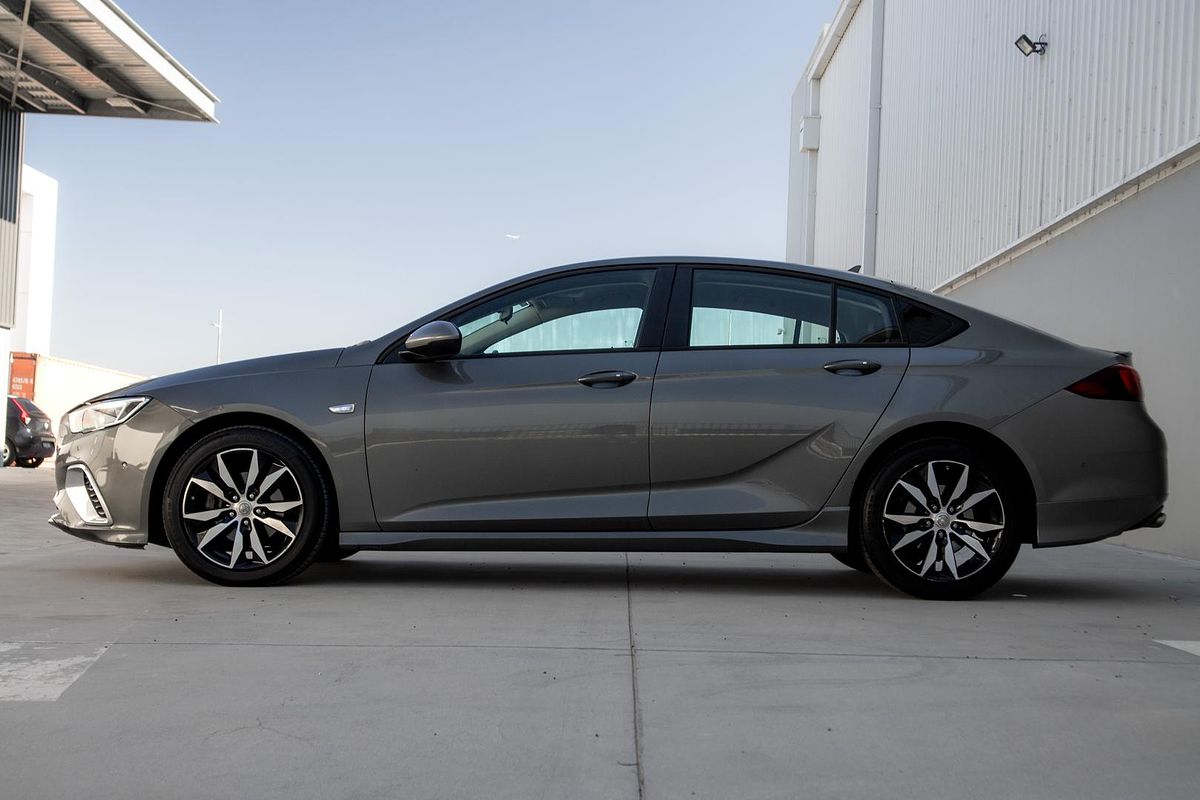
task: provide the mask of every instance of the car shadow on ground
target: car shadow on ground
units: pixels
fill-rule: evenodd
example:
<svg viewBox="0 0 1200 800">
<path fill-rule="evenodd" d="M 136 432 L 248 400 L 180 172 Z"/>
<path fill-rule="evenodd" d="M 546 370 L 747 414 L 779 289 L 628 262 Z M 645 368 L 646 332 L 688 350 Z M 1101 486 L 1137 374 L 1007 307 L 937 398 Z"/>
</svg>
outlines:
<svg viewBox="0 0 1200 800">
<path fill-rule="evenodd" d="M 872 575 L 855 572 L 822 555 L 781 556 L 778 565 L 746 564 L 731 556 L 726 563 L 692 563 L 682 554 L 679 563 L 641 563 L 631 558 L 628 577 L 624 560 L 619 554 L 604 563 L 565 560 L 562 554 L 542 554 L 541 560 L 515 559 L 501 553 L 465 560 L 456 556 L 440 562 L 435 554 L 425 553 L 412 560 L 399 553 L 383 554 L 361 554 L 343 562 L 315 564 L 290 583 L 273 591 L 330 585 L 420 587 L 446 590 L 489 587 L 580 590 L 623 590 L 628 584 L 640 591 L 653 590 L 754 595 L 841 596 L 865 598 L 907 598 L 884 585 Z M 1115 572 L 1091 571 L 1087 574 L 1059 575 L 1012 574 L 974 601 L 1118 601 L 1159 599 L 1166 603 L 1177 602 L 1182 590 L 1192 599 L 1197 593 L 1193 585 L 1181 586 L 1151 576 L 1133 577 Z M 175 560 L 171 553 L 145 552 L 146 557 L 59 568 L 95 579 L 99 573 L 111 580 L 164 585 L 207 585 Z"/>
</svg>

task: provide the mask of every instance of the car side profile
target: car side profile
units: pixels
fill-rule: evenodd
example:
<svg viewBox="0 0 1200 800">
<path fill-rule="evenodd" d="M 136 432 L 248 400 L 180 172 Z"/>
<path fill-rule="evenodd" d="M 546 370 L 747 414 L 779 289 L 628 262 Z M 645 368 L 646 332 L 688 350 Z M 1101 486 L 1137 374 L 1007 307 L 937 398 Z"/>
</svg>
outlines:
<svg viewBox="0 0 1200 800">
<path fill-rule="evenodd" d="M 1145 409 L 1139 377 L 1125 354 L 1082 347 L 932 294 L 865 276 L 774 262 L 680 257 L 591 262 L 545 270 L 481 291 L 378 338 L 352 347 L 250 360 L 153 379 L 92 400 L 64 417 L 58 452 L 55 525 L 78 536 L 120 546 L 167 545 L 199 576 L 224 585 L 267 585 L 289 580 L 317 559 L 335 560 L 359 550 L 601 550 L 825 552 L 914 596 L 941 599 L 970 598 L 1000 580 L 1024 544 L 1045 547 L 1083 543 L 1162 523 L 1166 489 L 1165 440 Z"/>
<path fill-rule="evenodd" d="M 16 465 L 29 468 L 36 468 L 55 453 L 55 445 L 52 419 L 30 400 L 9 395 L 7 399 L 7 410 L 6 431 L 4 439 L 2 464 L 6 467 Z"/>
</svg>

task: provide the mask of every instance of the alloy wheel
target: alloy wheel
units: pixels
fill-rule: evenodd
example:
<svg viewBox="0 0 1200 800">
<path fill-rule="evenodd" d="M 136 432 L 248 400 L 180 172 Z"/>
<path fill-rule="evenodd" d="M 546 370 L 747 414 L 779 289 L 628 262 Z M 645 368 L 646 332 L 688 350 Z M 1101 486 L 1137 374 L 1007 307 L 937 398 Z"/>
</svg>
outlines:
<svg viewBox="0 0 1200 800">
<path fill-rule="evenodd" d="M 299 483 L 292 471 L 278 456 L 259 448 L 234 448 L 218 452 L 195 469 L 184 487 L 180 505 L 183 529 L 198 553 L 218 566 L 232 570 L 252 570 L 271 564 L 289 550 L 296 540 L 303 522 L 305 505 Z"/>
<path fill-rule="evenodd" d="M 884 537 L 894 558 L 911 573 L 926 580 L 937 582 L 957 581 L 971 576 L 987 565 L 998 552 L 1005 533 L 1005 511 L 1002 497 L 985 473 L 959 461 L 936 460 L 916 465 L 902 475 L 889 491 L 882 514 Z"/>
</svg>

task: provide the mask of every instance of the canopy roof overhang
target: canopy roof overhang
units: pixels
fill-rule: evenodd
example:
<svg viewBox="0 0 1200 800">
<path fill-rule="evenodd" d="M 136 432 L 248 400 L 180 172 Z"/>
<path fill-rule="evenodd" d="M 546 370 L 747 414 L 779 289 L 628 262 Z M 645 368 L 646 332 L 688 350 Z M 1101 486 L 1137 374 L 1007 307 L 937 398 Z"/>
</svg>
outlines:
<svg viewBox="0 0 1200 800">
<path fill-rule="evenodd" d="M 10 103 L 26 112 L 117 117 L 134 117 L 215 122 L 217 98 L 111 0 L 0 0 L 0 102 Z"/>
</svg>

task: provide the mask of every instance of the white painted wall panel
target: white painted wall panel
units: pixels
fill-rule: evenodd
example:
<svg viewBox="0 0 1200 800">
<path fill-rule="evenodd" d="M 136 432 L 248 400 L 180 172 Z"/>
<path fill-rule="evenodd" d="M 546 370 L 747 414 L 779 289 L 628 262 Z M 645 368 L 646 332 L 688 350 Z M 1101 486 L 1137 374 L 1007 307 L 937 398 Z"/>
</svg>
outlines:
<svg viewBox="0 0 1200 800">
<path fill-rule="evenodd" d="M 805 117 L 808 112 L 810 99 L 810 82 L 802 79 L 792 95 L 790 138 L 787 227 L 785 256 L 788 261 L 795 263 L 803 263 L 809 260 L 808 253 L 809 240 L 811 236 L 810 193 L 811 181 L 816 171 L 816 153 L 801 151 L 801 140 Z"/>
<path fill-rule="evenodd" d="M 870 11 L 873 0 L 864 0 L 855 13 L 820 82 L 820 136 L 816 172 L 817 194 L 813 259 L 814 265 L 846 269 L 860 262 L 862 250 L 864 191 L 866 161 L 871 33 L 870 28 Z"/>
<path fill-rule="evenodd" d="M 52 317 L 58 187 L 56 180 L 24 164 L 22 171 L 21 198 L 18 223 L 19 237 L 17 246 L 18 264 L 17 298 L 11 344 L 13 351 L 49 354 Z"/>
<path fill-rule="evenodd" d="M 1129 179 L 1154 162 L 1200 138 L 1200 0 L 1013 0 L 1001 4 L 979 0 L 891 0 L 886 6 L 882 116 L 878 274 L 926 288 L 933 287 L 1108 188 Z M 822 112 L 857 102 L 864 128 L 868 51 L 848 50 L 844 41 L 822 81 Z M 861 229 L 861 197 L 851 209 L 844 191 L 818 195 L 817 246 Z M 854 167 L 826 157 L 823 138 L 819 173 L 820 188 L 862 183 L 864 155 Z M 1046 36 L 1050 46 L 1045 56 L 1022 57 L 1012 43 L 1022 33 Z M 858 92 L 854 100 L 839 95 L 848 89 Z"/>
<path fill-rule="evenodd" d="M 1145 189 L 1006 264 L 970 282 L 951 294 L 954 299 L 1006 316 L 1082 344 L 1114 350 L 1132 350 L 1134 365 L 1143 376 L 1148 410 L 1167 436 L 1169 497 L 1166 507 L 1167 525 L 1161 530 L 1135 531 L 1119 539 L 1134 546 L 1200 559 L 1200 542 L 1194 521 L 1200 517 L 1200 426 L 1196 426 L 1196 409 L 1200 404 L 1200 370 L 1191 367 L 1198 363 L 1188 321 L 1194 319 L 1196 298 L 1200 296 L 1200 271 L 1195 267 L 1200 240 L 1196 201 L 1200 194 L 1200 164 L 1194 164 Z"/>
<path fill-rule="evenodd" d="M 4 396 L 7 397 L 10 386 L 11 354 L 10 329 L 0 326 L 0 370 L 3 374 L 3 380 Z M 0 436 L 6 436 L 7 416 L 7 406 L 6 404 L 4 417 L 0 419 Z"/>
<path fill-rule="evenodd" d="M 47 356 L 39 356 L 37 362 L 34 401 L 54 422 L 55 431 L 63 415 L 72 408 L 96 396 L 142 380 L 142 376 Z"/>
</svg>

